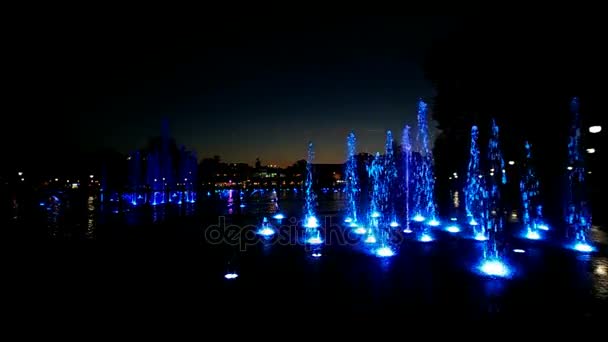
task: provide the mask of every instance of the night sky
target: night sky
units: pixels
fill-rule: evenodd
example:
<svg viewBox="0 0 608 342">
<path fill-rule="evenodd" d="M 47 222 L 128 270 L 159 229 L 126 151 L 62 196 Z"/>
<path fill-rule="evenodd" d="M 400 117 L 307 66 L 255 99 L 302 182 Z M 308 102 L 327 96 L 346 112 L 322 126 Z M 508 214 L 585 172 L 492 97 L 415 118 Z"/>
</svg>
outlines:
<svg viewBox="0 0 608 342">
<path fill-rule="evenodd" d="M 347 18 L 287 17 L 280 20 L 256 16 L 246 17 L 213 15 L 203 16 L 195 22 L 173 20 L 165 23 L 159 18 L 138 22 L 128 18 L 84 18 L 77 20 L 60 20 L 25 28 L 15 40 L 16 60 L 13 65 L 16 108 L 14 135 L 19 142 L 26 139 L 40 146 L 33 152 L 62 150 L 92 151 L 111 147 L 124 152 L 144 147 L 148 138 L 160 133 L 162 117 L 168 118 L 171 132 L 177 142 L 197 151 L 199 158 L 220 155 L 224 161 L 252 163 L 259 156 L 264 163 L 287 165 L 305 157 L 307 140 L 312 140 L 316 145 L 318 163 L 343 162 L 345 137 L 351 129 L 357 133 L 361 151 L 374 152 L 383 148 L 385 129 L 392 129 L 398 139 L 404 123 L 414 124 L 417 98 L 432 98 L 434 90 L 424 76 L 422 65 L 426 51 L 436 42 L 459 28 L 462 20 L 448 17 L 353 17 Z M 20 155 L 29 148 L 18 142 L 12 152 Z M 36 113 L 43 113 L 41 119 L 32 120 Z"/>
</svg>

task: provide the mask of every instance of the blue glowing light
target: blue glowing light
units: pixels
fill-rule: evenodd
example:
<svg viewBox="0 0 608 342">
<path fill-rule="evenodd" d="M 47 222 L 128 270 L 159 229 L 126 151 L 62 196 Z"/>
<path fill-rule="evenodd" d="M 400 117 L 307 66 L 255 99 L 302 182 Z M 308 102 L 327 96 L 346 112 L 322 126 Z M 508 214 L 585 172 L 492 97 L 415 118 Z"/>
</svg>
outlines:
<svg viewBox="0 0 608 342">
<path fill-rule="evenodd" d="M 480 241 L 486 241 L 488 238 L 487 237 L 484 233 L 478 232 L 480 233 L 477 233 L 474 237 L 475 240 Z"/>
<path fill-rule="evenodd" d="M 349 223 L 353 222 L 353 219 L 349 217 L 345 219 L 344 220 L 345 223 Z"/>
<path fill-rule="evenodd" d="M 488 260 L 484 260 L 479 267 L 479 270 L 484 274 L 489 276 L 498 277 L 508 277 L 511 273 L 507 265 L 501 261 L 496 259 L 490 259 Z"/>
<path fill-rule="evenodd" d="M 478 224 L 478 223 L 475 219 L 471 219 L 469 222 L 469 225 L 473 226 L 477 226 Z"/>
<path fill-rule="evenodd" d="M 46 204 L 44 202 L 40 202 L 39 204 L 40 206 L 44 206 Z"/>
<path fill-rule="evenodd" d="M 440 222 L 436 219 L 431 219 L 428 223 L 429 226 L 431 226 L 435 227 L 440 225 Z"/>
<path fill-rule="evenodd" d="M 306 222 L 304 226 L 306 228 L 318 228 L 319 226 L 318 220 L 316 217 L 312 216 L 311 216 L 306 219 Z"/>
<path fill-rule="evenodd" d="M 457 233 L 461 231 L 459 227 L 455 225 L 451 225 L 447 227 L 446 230 L 447 231 L 451 233 Z"/>
<path fill-rule="evenodd" d="M 314 252 L 313 254 L 312 252 L 312 257 L 317 258 L 321 257 L 323 255 L 319 252 Z"/>
<path fill-rule="evenodd" d="M 396 228 L 394 227 L 399 227 L 399 223 L 395 221 L 394 221 L 390 223 L 390 227 Z"/>
<path fill-rule="evenodd" d="M 595 251 L 595 248 L 592 246 L 584 242 L 577 242 L 572 248 L 577 251 L 582 252 L 589 253 Z"/>
<path fill-rule="evenodd" d="M 453 217 L 449 219 L 454 222 L 458 220 L 457 219 L 456 217 Z"/>
<path fill-rule="evenodd" d="M 358 224 L 354 222 L 351 222 L 349 225 L 350 228 L 357 228 L 358 226 Z"/>
<path fill-rule="evenodd" d="M 410 228 L 407 228 L 403 230 L 404 233 L 409 234 L 413 232 Z"/>
<path fill-rule="evenodd" d="M 365 234 L 367 231 L 367 229 L 362 227 L 359 227 L 354 230 L 354 233 L 361 235 Z"/>
<path fill-rule="evenodd" d="M 436 206 L 434 196 L 435 184 L 435 180 L 433 168 L 434 163 L 431 145 L 429 141 L 428 122 L 428 105 L 421 98 L 418 103 L 417 121 L 418 125 L 418 133 L 416 136 L 416 142 L 420 149 L 419 153 L 420 158 L 416 158 L 414 174 L 414 213 L 420 214 L 420 216 L 430 218 L 436 217 Z M 425 220 L 414 220 L 420 222 Z"/>
<path fill-rule="evenodd" d="M 433 241 L 432 235 L 431 237 L 429 234 L 424 234 L 420 237 L 419 241 L 424 242 L 429 242 Z"/>
<path fill-rule="evenodd" d="M 283 214 L 279 213 L 275 215 L 274 214 L 273 218 L 279 220 L 281 220 L 285 218 L 285 216 Z"/>
<path fill-rule="evenodd" d="M 423 215 L 418 214 L 413 217 L 413 219 L 414 221 L 419 222 L 423 222 L 425 221 L 425 217 L 421 216 Z"/>
<path fill-rule="evenodd" d="M 313 236 L 306 240 L 306 243 L 313 245 L 318 245 L 323 243 L 323 241 L 321 237 L 319 236 Z"/>
<path fill-rule="evenodd" d="M 275 230 L 268 226 L 266 226 L 258 230 L 257 234 L 263 236 L 267 237 L 271 236 L 275 234 Z"/>
<path fill-rule="evenodd" d="M 521 253 L 519 254 L 524 253 L 525 253 L 525 250 L 523 249 L 513 249 L 514 254 L 515 253 Z"/>
<path fill-rule="evenodd" d="M 226 273 L 224 276 L 224 278 L 230 280 L 238 278 L 238 274 L 233 272 L 229 272 L 231 273 Z"/>
<path fill-rule="evenodd" d="M 526 234 L 525 233 L 525 238 L 532 240 L 539 240 L 541 237 L 539 233 L 533 230 L 528 230 Z"/>
<path fill-rule="evenodd" d="M 375 236 L 371 235 L 368 235 L 366 239 L 365 238 L 365 243 L 376 243 L 377 240 L 376 240 Z"/>
<path fill-rule="evenodd" d="M 382 248 L 378 248 L 375 253 L 378 257 L 391 257 L 395 255 L 394 251 L 388 247 L 380 247 Z"/>
<path fill-rule="evenodd" d="M 549 226 L 547 224 L 541 223 L 536 226 L 538 229 L 547 231 L 549 230 Z"/>
<path fill-rule="evenodd" d="M 380 217 L 380 213 L 378 212 L 373 212 L 371 215 L 372 218 L 378 218 Z"/>
<path fill-rule="evenodd" d="M 241 205 L 238 207 L 243 208 L 245 207 L 245 204 L 239 204 Z"/>
</svg>

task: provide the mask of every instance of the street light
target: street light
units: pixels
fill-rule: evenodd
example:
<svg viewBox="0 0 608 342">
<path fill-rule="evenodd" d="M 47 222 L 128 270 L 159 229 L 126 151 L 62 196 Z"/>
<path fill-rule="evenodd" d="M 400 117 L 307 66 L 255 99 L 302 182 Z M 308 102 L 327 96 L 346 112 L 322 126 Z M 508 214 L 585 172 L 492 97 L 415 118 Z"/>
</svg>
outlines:
<svg viewBox="0 0 608 342">
<path fill-rule="evenodd" d="M 596 125 L 594 126 L 590 126 L 589 128 L 589 132 L 594 134 L 597 133 L 601 132 L 602 128 L 600 125 Z"/>
</svg>

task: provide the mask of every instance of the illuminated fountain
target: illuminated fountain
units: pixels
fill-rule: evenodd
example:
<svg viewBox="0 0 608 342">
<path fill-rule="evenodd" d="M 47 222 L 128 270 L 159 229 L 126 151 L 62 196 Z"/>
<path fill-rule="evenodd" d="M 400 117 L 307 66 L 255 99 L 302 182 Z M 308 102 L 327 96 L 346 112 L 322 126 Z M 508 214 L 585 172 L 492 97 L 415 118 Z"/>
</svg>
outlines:
<svg viewBox="0 0 608 342">
<path fill-rule="evenodd" d="M 537 240 L 541 238 L 539 227 L 548 227 L 542 220 L 542 206 L 539 202 L 539 182 L 532 166 L 531 145 L 526 140 L 525 145 L 526 157 L 524 163 L 524 173 L 520 181 L 520 189 L 522 201 L 522 215 L 523 233 L 525 238 L 533 240 Z"/>
<path fill-rule="evenodd" d="M 584 161 L 582 156 L 580 143 L 581 135 L 581 128 L 578 98 L 574 97 L 571 102 L 572 123 L 568 147 L 567 186 L 567 204 L 565 220 L 574 235 L 573 238 L 572 248 L 578 251 L 585 252 L 591 252 L 595 250 L 590 241 L 591 220 L 592 221 L 590 209 L 586 194 L 585 169 Z"/>
<path fill-rule="evenodd" d="M 262 224 L 258 229 L 256 233 L 261 236 L 266 237 L 270 237 L 274 235 L 275 235 L 276 231 L 273 226 L 269 223 L 267 218 L 265 217 L 264 216 Z"/>
<path fill-rule="evenodd" d="M 419 239 L 422 241 L 431 241 L 432 239 L 428 225 L 435 226 L 440 225 L 436 213 L 436 206 L 434 196 L 435 179 L 433 169 L 433 158 L 432 151 L 429 145 L 427 118 L 427 105 L 423 100 L 419 100 L 417 117 L 418 125 L 417 143 L 420 149 L 420 158 L 416 164 L 414 201 L 413 220 L 420 223 L 426 221 L 427 224 L 422 226 Z"/>
<path fill-rule="evenodd" d="M 483 175 L 480 166 L 480 153 L 477 141 L 479 132 L 477 126 L 472 126 L 471 133 L 471 138 L 470 153 L 465 190 L 465 205 L 467 218 L 467 222 L 471 227 L 474 238 L 479 241 L 484 241 L 488 239 L 487 228 L 487 197 L 488 197 Z"/>
<path fill-rule="evenodd" d="M 365 240 L 368 243 L 374 243 L 377 241 L 377 237 L 379 233 L 379 228 L 381 215 L 382 195 L 382 183 L 381 185 L 382 168 L 381 155 L 377 152 L 372 160 L 371 164 L 367 165 L 367 169 L 371 191 L 368 218 L 368 228 Z"/>
<path fill-rule="evenodd" d="M 477 216 L 484 230 L 478 229 L 474 236 L 478 240 L 484 240 L 482 259 L 477 267 L 479 272 L 485 275 L 495 277 L 509 277 L 512 272 L 510 267 L 506 262 L 498 243 L 499 235 L 503 227 L 502 207 L 500 191 L 501 184 L 506 184 L 506 175 L 504 171 L 504 160 L 499 145 L 499 128 L 493 119 L 488 150 L 489 177 L 480 177 L 481 173 L 477 174 L 480 168 L 478 159 L 473 164 L 469 163 L 469 175 L 472 184 L 470 190 L 475 195 L 471 196 L 470 201 L 467 206 L 467 216 L 470 208 L 473 215 L 469 220 L 475 220 L 475 211 L 479 210 L 482 214 Z M 478 131 L 474 125 L 472 132 L 471 155 L 472 160 L 480 157 L 476 142 Z M 488 178 L 489 191 L 485 189 L 482 180 Z M 484 208 L 484 195 L 487 203 Z M 491 215 L 487 212 L 489 206 Z"/>
<path fill-rule="evenodd" d="M 306 171 L 306 176 L 304 184 L 305 199 L 304 212 L 305 213 L 304 220 L 304 227 L 306 230 L 306 243 L 311 244 L 319 244 L 323 243 L 319 227 L 320 225 L 316 213 L 316 195 L 313 189 L 313 168 L 314 154 L 313 143 L 309 141 L 308 148 Z"/>
<path fill-rule="evenodd" d="M 499 128 L 494 120 L 492 120 L 492 125 L 488 151 L 489 177 L 488 176 L 489 199 L 488 203 L 491 215 L 495 217 L 501 215 L 502 208 L 501 203 L 501 185 L 505 185 L 507 180 L 505 169 L 505 164 L 501 150 L 499 146 Z"/>
<path fill-rule="evenodd" d="M 371 163 L 367 168 L 371 190 L 368 218 L 368 229 L 366 233 L 364 242 L 368 244 L 373 245 L 372 250 L 374 254 L 380 257 L 389 257 L 394 255 L 394 251 L 390 245 L 390 234 L 389 227 L 386 223 L 386 211 L 388 199 L 388 195 L 384 170 L 385 165 L 379 153 L 376 153 Z"/>
<path fill-rule="evenodd" d="M 357 170 L 356 149 L 356 139 L 355 135 L 352 131 L 347 138 L 347 157 L 345 173 L 346 183 L 345 189 L 346 197 L 347 214 L 346 215 L 345 222 L 349 224 L 350 227 L 357 229 L 359 225 L 357 211 L 357 198 L 359 190 L 359 183 Z"/>
<path fill-rule="evenodd" d="M 391 191 L 397 188 L 397 168 L 395 164 L 395 158 L 394 153 L 392 132 L 389 129 L 386 133 L 385 154 L 383 159 L 384 163 L 382 170 L 383 175 L 381 180 L 382 186 L 382 210 L 385 212 L 387 221 L 390 228 L 396 228 L 400 226 L 397 220 L 395 204 L 395 191 Z"/>
</svg>

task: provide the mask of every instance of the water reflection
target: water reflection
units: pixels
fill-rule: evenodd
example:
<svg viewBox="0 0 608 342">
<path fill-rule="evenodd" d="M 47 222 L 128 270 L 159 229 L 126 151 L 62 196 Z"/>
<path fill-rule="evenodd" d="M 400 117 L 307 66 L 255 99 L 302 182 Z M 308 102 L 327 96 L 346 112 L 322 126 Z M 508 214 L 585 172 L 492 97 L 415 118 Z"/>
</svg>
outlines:
<svg viewBox="0 0 608 342">
<path fill-rule="evenodd" d="M 595 257 L 592 262 L 593 272 L 592 276 L 593 288 L 593 292 L 595 297 L 603 300 L 608 299 L 608 258 L 604 257 Z"/>
<path fill-rule="evenodd" d="M 95 238 L 97 222 L 96 216 L 95 197 L 89 196 L 87 200 L 87 227 L 85 233 L 85 239 L 93 239 Z"/>
</svg>

